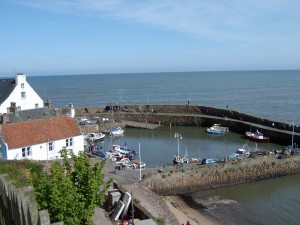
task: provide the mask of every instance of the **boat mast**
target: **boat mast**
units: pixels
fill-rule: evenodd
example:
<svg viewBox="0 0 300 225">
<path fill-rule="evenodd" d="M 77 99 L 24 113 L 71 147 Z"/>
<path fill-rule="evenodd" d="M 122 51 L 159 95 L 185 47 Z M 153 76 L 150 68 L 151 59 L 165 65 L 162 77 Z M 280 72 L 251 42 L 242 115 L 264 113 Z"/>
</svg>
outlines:
<svg viewBox="0 0 300 225">
<path fill-rule="evenodd" d="M 140 165 L 140 169 L 139 167 L 140 171 L 139 170 L 140 174 L 140 181 L 142 178 L 141 173 L 141 169 L 142 165 L 141 167 L 142 162 L 141 159 L 140 146 L 140 142 L 139 144 L 139 157 Z"/>
<path fill-rule="evenodd" d="M 176 139 L 177 137 L 177 144 L 178 150 L 178 154 L 177 155 L 179 159 L 180 146 L 179 141 L 181 139 L 182 139 L 181 133 L 180 135 L 177 131 L 174 136 Z"/>
</svg>

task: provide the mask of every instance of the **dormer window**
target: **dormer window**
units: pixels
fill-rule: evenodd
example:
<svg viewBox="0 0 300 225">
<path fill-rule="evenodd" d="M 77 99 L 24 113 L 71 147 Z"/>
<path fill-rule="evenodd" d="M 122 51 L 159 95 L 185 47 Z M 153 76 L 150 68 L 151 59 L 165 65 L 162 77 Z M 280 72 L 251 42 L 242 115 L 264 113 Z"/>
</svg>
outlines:
<svg viewBox="0 0 300 225">
<path fill-rule="evenodd" d="M 24 99 L 26 98 L 26 93 L 25 92 L 21 92 L 21 98 Z"/>
<path fill-rule="evenodd" d="M 21 83 L 21 88 L 24 88 L 24 83 Z"/>
</svg>

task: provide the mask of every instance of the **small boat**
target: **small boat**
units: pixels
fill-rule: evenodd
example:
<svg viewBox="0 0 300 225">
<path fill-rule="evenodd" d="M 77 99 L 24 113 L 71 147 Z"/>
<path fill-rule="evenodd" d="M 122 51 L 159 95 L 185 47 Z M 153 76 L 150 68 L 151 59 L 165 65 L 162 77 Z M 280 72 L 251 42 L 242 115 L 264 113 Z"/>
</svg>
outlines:
<svg viewBox="0 0 300 225">
<path fill-rule="evenodd" d="M 235 155 L 240 156 L 250 156 L 250 151 L 243 148 L 240 148 L 236 150 Z"/>
<path fill-rule="evenodd" d="M 224 130 L 217 128 L 213 126 L 209 128 L 207 128 L 207 133 L 214 134 L 224 134 L 225 133 Z"/>
<path fill-rule="evenodd" d="M 190 159 L 188 157 L 187 150 L 185 154 L 182 158 L 179 154 L 178 156 L 178 154 L 174 155 L 173 163 L 176 164 L 189 163 Z"/>
<path fill-rule="evenodd" d="M 145 168 L 146 164 L 145 163 L 140 161 L 141 160 L 133 160 L 131 161 L 133 164 L 133 168 L 136 169 Z"/>
<path fill-rule="evenodd" d="M 186 152 L 183 158 L 182 159 L 182 163 L 189 163 L 190 159 L 189 161 L 187 150 L 186 148 Z"/>
<path fill-rule="evenodd" d="M 112 152 L 123 154 L 136 154 L 135 150 L 131 149 L 126 146 L 121 147 L 120 145 L 114 144 L 112 145 L 112 149 L 109 151 Z"/>
<path fill-rule="evenodd" d="M 86 139 L 90 141 L 94 141 L 92 142 L 98 141 L 104 138 L 105 136 L 105 134 L 100 132 L 101 133 L 89 133 L 86 135 L 85 136 Z"/>
<path fill-rule="evenodd" d="M 255 133 L 251 132 L 247 132 L 245 133 L 248 139 L 252 141 L 259 142 L 269 142 L 270 138 L 269 140 L 269 137 L 265 136 L 260 132 L 257 130 Z"/>
<path fill-rule="evenodd" d="M 218 162 L 218 160 L 211 158 L 204 158 L 203 160 L 202 158 L 201 164 L 214 164 Z"/>
<path fill-rule="evenodd" d="M 180 139 L 182 139 L 182 137 L 179 133 L 175 133 L 174 137 L 177 139 L 177 153 L 178 154 L 174 155 L 173 162 L 175 164 L 179 164 L 183 163 L 182 161 L 182 157 L 180 155 Z"/>
<path fill-rule="evenodd" d="M 108 131 L 109 134 L 114 135 L 120 135 L 124 133 L 124 130 L 120 127 L 116 128 L 112 128 L 109 130 Z"/>
<path fill-rule="evenodd" d="M 179 156 L 181 155 L 174 155 L 173 162 L 175 164 L 181 164 L 182 162 L 182 157 Z"/>
</svg>

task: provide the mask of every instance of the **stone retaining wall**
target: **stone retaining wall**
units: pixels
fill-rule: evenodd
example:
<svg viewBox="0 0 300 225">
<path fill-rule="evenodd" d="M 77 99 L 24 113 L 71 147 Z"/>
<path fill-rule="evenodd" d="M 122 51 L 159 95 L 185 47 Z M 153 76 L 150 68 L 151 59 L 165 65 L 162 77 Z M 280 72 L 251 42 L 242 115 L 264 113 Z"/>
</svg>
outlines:
<svg viewBox="0 0 300 225">
<path fill-rule="evenodd" d="M 300 172 L 300 156 L 294 156 L 290 158 L 278 160 L 271 156 L 269 157 L 259 157 L 256 159 L 243 160 L 237 163 L 230 163 L 201 166 L 196 168 L 184 168 L 172 170 L 173 171 L 167 170 L 161 173 L 157 173 L 143 180 L 142 183 L 147 187 L 156 193 L 162 195 L 173 195 L 191 193 L 214 188 L 240 184 L 250 182 L 295 174 Z"/>
<path fill-rule="evenodd" d="M 7 175 L 0 175 L 0 224 L 3 225 L 51 225 L 49 215 L 47 210 L 38 211 L 36 204 L 34 195 L 34 191 L 32 187 L 26 187 L 19 189 L 15 188 L 8 180 Z M 52 223 L 52 225 L 63 225 L 63 222 L 59 222 L 57 223 Z"/>
</svg>

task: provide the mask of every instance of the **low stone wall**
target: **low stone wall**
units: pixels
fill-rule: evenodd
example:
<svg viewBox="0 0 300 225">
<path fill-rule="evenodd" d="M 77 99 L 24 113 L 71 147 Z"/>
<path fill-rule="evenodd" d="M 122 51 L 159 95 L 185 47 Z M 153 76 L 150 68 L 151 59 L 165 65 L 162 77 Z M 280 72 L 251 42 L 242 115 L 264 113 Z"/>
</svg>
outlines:
<svg viewBox="0 0 300 225">
<path fill-rule="evenodd" d="M 0 224 L 3 225 L 51 225 L 49 215 L 47 210 L 38 211 L 36 204 L 35 199 L 34 191 L 32 187 L 28 187 L 17 189 L 8 181 L 7 175 L 0 175 Z M 52 223 L 52 225 L 64 225 L 63 221 L 58 223 Z"/>
</svg>

